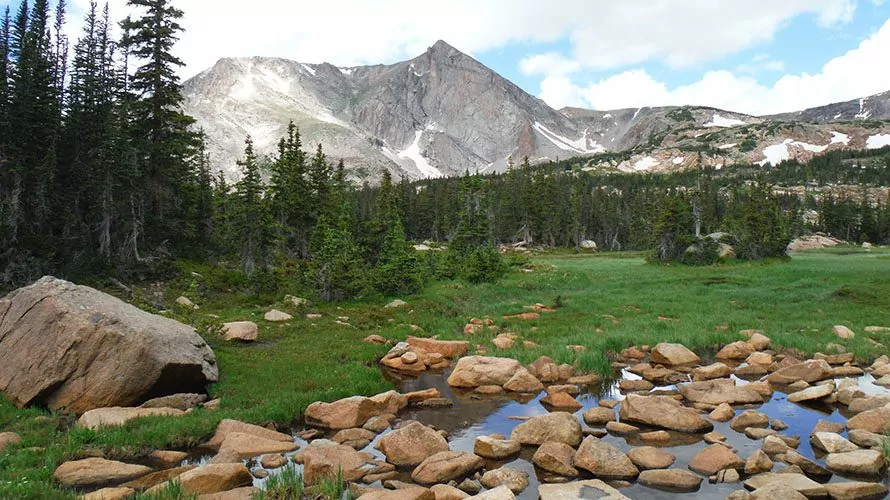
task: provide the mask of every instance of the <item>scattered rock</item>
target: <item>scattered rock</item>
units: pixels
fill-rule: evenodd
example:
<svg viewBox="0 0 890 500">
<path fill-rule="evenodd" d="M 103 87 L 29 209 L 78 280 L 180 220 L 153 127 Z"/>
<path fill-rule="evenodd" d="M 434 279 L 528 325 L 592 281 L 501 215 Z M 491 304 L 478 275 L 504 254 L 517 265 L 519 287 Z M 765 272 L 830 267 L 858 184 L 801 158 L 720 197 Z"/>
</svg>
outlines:
<svg viewBox="0 0 890 500">
<path fill-rule="evenodd" d="M 681 396 L 694 403 L 702 403 L 716 406 L 725 403 L 732 405 L 739 404 L 763 403 L 763 397 L 749 385 L 738 387 L 733 379 L 718 379 L 707 381 L 697 382 L 681 385 L 679 389 Z"/>
<path fill-rule="evenodd" d="M 703 436 L 704 441 L 709 444 L 714 444 L 724 442 L 727 440 L 726 436 L 716 432 L 710 432 Z"/>
<path fill-rule="evenodd" d="M 488 471 L 483 475 L 480 481 L 483 486 L 487 488 L 494 489 L 505 485 L 512 493 L 517 494 L 525 490 L 529 484 L 529 473 L 506 467 L 502 467 L 497 469 Z"/>
<path fill-rule="evenodd" d="M 213 437 L 201 447 L 219 451 L 227 438 L 232 434 L 244 434 L 253 436 L 260 439 L 274 441 L 291 444 L 293 443 L 293 437 L 288 435 L 259 426 L 229 419 L 224 419 L 218 425 Z"/>
<path fill-rule="evenodd" d="M 753 333 L 749 338 L 748 343 L 757 351 L 761 351 L 767 349 L 771 342 L 771 338 L 767 337 L 761 333 Z"/>
<path fill-rule="evenodd" d="M 888 487 L 882 483 L 864 482 L 843 482 L 839 483 L 829 483 L 825 485 L 829 498 L 836 500 L 861 500 L 879 498 L 884 498 L 888 492 Z"/>
<path fill-rule="evenodd" d="M 688 471 L 676 469 L 664 469 L 662 470 L 647 470 L 640 473 L 638 480 L 639 483 L 649 487 L 675 492 L 693 492 L 698 490 L 702 481 L 701 477 Z"/>
<path fill-rule="evenodd" d="M 505 386 L 520 369 L 524 369 L 518 361 L 507 358 L 497 358 L 478 356 L 469 356 L 460 359 L 448 379 L 448 384 L 453 387 L 470 388 L 489 385 Z"/>
<path fill-rule="evenodd" d="M 175 301 L 176 304 L 186 309 L 193 310 L 197 310 L 200 308 L 195 303 L 188 298 L 184 296 L 179 296 Z"/>
<path fill-rule="evenodd" d="M 226 463 L 224 464 L 210 464 L 199 467 L 186 472 L 176 478 L 185 492 L 195 494 L 207 494 L 223 492 L 242 487 L 249 486 L 253 483 L 253 478 L 247 468 L 242 463 Z M 147 494 L 159 494 L 169 487 L 169 483 L 162 483 L 147 490 Z"/>
<path fill-rule="evenodd" d="M 519 453 L 521 449 L 520 443 L 515 441 L 494 438 L 490 436 L 478 436 L 475 441 L 474 448 L 474 453 L 479 456 L 487 459 L 502 460 L 515 455 Z"/>
<path fill-rule="evenodd" d="M 548 472 L 561 476 L 574 478 L 578 476 L 578 471 L 573 465 L 573 459 L 575 451 L 572 447 L 567 444 L 560 442 L 549 441 L 544 443 L 538 448 L 533 456 L 532 461 L 536 466 Z"/>
<path fill-rule="evenodd" d="M 97 429 L 103 427 L 121 426 L 130 421 L 138 418 L 166 416 L 180 416 L 184 414 L 184 411 L 171 408 L 141 408 L 119 407 L 112 407 L 108 408 L 97 408 L 86 412 L 77 420 L 77 426 L 90 429 Z"/>
<path fill-rule="evenodd" d="M 564 484 L 544 484 L 539 487 L 539 494 L 540 500 L 563 500 L 586 499 L 615 500 L 630 500 L 619 491 L 600 480 L 587 480 L 585 481 L 577 481 Z"/>
<path fill-rule="evenodd" d="M 622 436 L 636 433 L 640 431 L 640 428 L 626 423 L 613 421 L 606 424 L 606 430 L 609 433 Z"/>
<path fill-rule="evenodd" d="M 80 497 L 80 500 L 123 500 L 132 497 L 137 492 L 131 488 L 123 487 L 117 487 L 115 488 L 103 488 L 90 493 L 88 493 Z"/>
<path fill-rule="evenodd" d="M 671 439 L 671 435 L 666 431 L 654 431 L 652 432 L 647 432 L 639 434 L 638 437 L 643 443 L 660 443 L 662 444 L 669 443 Z"/>
<path fill-rule="evenodd" d="M 288 460 L 284 455 L 276 454 L 265 454 L 260 459 L 260 463 L 263 468 L 268 469 L 276 469 L 282 467 L 287 464 Z"/>
<path fill-rule="evenodd" d="M 681 344 L 659 343 L 652 351 L 650 356 L 653 363 L 669 365 L 686 365 L 699 363 L 700 359 L 697 355 Z"/>
<path fill-rule="evenodd" d="M 791 450 L 791 447 L 786 444 L 783 440 L 775 436 L 767 436 L 764 440 L 761 449 L 770 456 L 774 456 L 785 453 Z"/>
<path fill-rule="evenodd" d="M 813 447 L 828 453 L 844 453 L 859 450 L 858 446 L 849 441 L 838 434 L 823 432 L 816 432 L 811 436 L 810 441 Z"/>
<path fill-rule="evenodd" d="M 264 314 L 264 320 L 270 322 L 277 323 L 286 322 L 292 320 L 293 316 L 287 313 L 274 309 L 269 311 Z"/>
<path fill-rule="evenodd" d="M 556 393 L 551 395 L 546 396 L 540 400 L 542 404 L 551 409 L 557 411 L 574 412 L 581 409 L 583 406 L 573 397 L 566 393 Z"/>
<path fill-rule="evenodd" d="M 740 475 L 736 469 L 723 469 L 725 470 L 718 471 L 716 475 L 710 477 L 710 480 L 715 483 L 736 483 L 740 481 Z"/>
<path fill-rule="evenodd" d="M 431 486 L 430 491 L 434 494 L 435 500 L 462 500 L 469 497 L 470 495 L 453 486 L 442 484 Z"/>
<path fill-rule="evenodd" d="M 800 468 L 807 476 L 823 479 L 827 479 L 831 477 L 832 473 L 820 465 L 805 457 L 795 450 L 790 450 L 785 452 L 784 457 L 784 461 L 790 465 L 794 465 Z"/>
<path fill-rule="evenodd" d="M 612 421 L 616 421 L 616 416 L 614 411 L 608 408 L 599 407 L 595 407 L 588 410 L 583 413 L 583 419 L 586 424 L 593 426 L 603 426 Z"/>
<path fill-rule="evenodd" d="M 830 377 L 832 373 L 831 366 L 824 360 L 810 360 L 804 362 L 785 367 L 778 370 L 769 375 L 766 380 L 771 383 L 786 385 L 802 380 L 808 383 L 812 383 L 820 381 Z"/>
<path fill-rule="evenodd" d="M 219 449 L 219 453 L 225 455 L 232 455 L 241 458 L 248 458 L 270 453 L 274 453 L 287 452 L 295 450 L 299 447 L 293 440 L 287 441 L 268 439 L 251 434 L 236 432 L 232 432 L 227 434 Z"/>
<path fill-rule="evenodd" d="M 882 453 L 876 450 L 858 450 L 842 453 L 830 453 L 825 459 L 825 466 L 830 470 L 841 474 L 859 476 L 877 476 L 881 474 L 886 465 Z"/>
<path fill-rule="evenodd" d="M 577 468 L 586 470 L 600 478 L 609 479 L 634 479 L 639 475 L 639 471 L 627 455 L 611 444 L 591 436 L 584 439 L 574 457 L 573 465 Z"/>
<path fill-rule="evenodd" d="M 796 403 L 804 402 L 822 399 L 831 395 L 834 391 L 835 387 L 833 383 L 829 384 L 823 385 L 818 385 L 793 393 L 788 396 L 788 401 Z"/>
<path fill-rule="evenodd" d="M 847 429 L 852 430 L 862 430 L 877 434 L 890 433 L 890 403 L 885 406 L 862 412 L 847 420 Z"/>
<path fill-rule="evenodd" d="M 409 336 L 406 341 L 409 346 L 420 348 L 429 353 L 437 353 L 446 358 L 458 358 L 466 354 L 469 349 L 469 342 L 465 341 L 445 341 L 436 339 L 424 338 Z"/>
<path fill-rule="evenodd" d="M 372 334 L 364 338 L 363 342 L 372 344 L 377 345 L 382 345 L 387 344 L 388 340 L 381 336 L 376 334 Z"/>
<path fill-rule="evenodd" d="M 672 398 L 660 396 L 646 396 L 628 395 L 619 410 L 620 420 L 682 432 L 699 433 L 710 432 L 714 426 L 694 411 L 681 405 L 681 403 Z"/>
<path fill-rule="evenodd" d="M 408 305 L 405 301 L 398 299 L 396 299 L 391 302 L 385 305 L 384 308 L 387 309 L 392 309 L 404 307 Z"/>
<path fill-rule="evenodd" d="M 676 457 L 670 453 L 661 449 L 647 446 L 632 449 L 627 454 L 633 464 L 641 470 L 660 469 L 666 469 L 674 464 Z"/>
<path fill-rule="evenodd" d="M 623 379 L 619 381 L 619 390 L 622 392 L 647 392 L 654 388 L 654 384 L 646 380 L 639 380 Z"/>
<path fill-rule="evenodd" d="M 313 485 L 325 479 L 334 479 L 340 476 L 345 481 L 355 481 L 361 479 L 371 470 L 368 457 L 347 446 L 341 445 L 325 439 L 319 439 L 312 442 L 293 457 L 294 462 L 303 464 L 304 481 L 308 485 Z"/>
<path fill-rule="evenodd" d="M 543 384 L 524 367 L 520 367 L 520 368 L 503 387 L 508 391 L 524 394 L 536 394 L 543 390 L 544 388 Z"/>
<path fill-rule="evenodd" d="M 448 443 L 440 434 L 433 429 L 417 422 L 413 422 L 405 426 L 397 429 L 381 438 L 377 446 L 386 457 L 388 462 L 400 467 L 409 466 L 416 466 L 431 456 L 449 449 Z"/>
<path fill-rule="evenodd" d="M 515 500 L 514 494 L 505 485 L 500 487 L 486 491 L 470 498 L 477 500 Z"/>
<path fill-rule="evenodd" d="M 249 321 L 239 321 L 235 322 L 223 323 L 224 340 L 229 341 L 236 341 L 251 342 L 256 340 L 258 336 L 258 327 L 256 323 Z"/>
<path fill-rule="evenodd" d="M 772 500 L 776 499 L 789 500 L 804 500 L 808 497 L 793 489 L 792 487 L 780 482 L 773 482 L 756 490 L 746 497 L 752 500 Z"/>
<path fill-rule="evenodd" d="M 372 417 L 361 427 L 376 434 L 380 434 L 389 428 L 397 416 L 390 414 L 385 414 Z"/>
<path fill-rule="evenodd" d="M 555 412 L 546 415 L 534 417 L 527 421 L 515 427 L 511 434 L 511 440 L 524 445 L 540 445 L 549 441 L 561 442 L 576 447 L 581 441 L 582 432 L 580 424 L 571 413 Z"/>
<path fill-rule="evenodd" d="M 120 486 L 136 490 L 143 491 L 176 478 L 184 473 L 196 468 L 196 466 L 191 465 L 167 469 L 151 473 L 136 479 L 125 483 Z"/>
<path fill-rule="evenodd" d="M 750 490 L 760 490 L 766 486 L 776 484 L 787 487 L 809 498 L 827 497 L 827 492 L 824 486 L 810 479 L 803 474 L 785 473 L 766 473 L 754 476 L 746 480 L 744 486 Z M 794 498 L 789 496 L 770 496 L 760 495 L 761 500 L 772 500 L 790 498 Z"/>
<path fill-rule="evenodd" d="M 723 347 L 716 355 L 716 359 L 744 360 L 753 353 L 755 349 L 748 342 L 738 341 L 739 342 L 734 342 Z"/>
<path fill-rule="evenodd" d="M 849 340 L 855 338 L 855 333 L 847 327 L 842 325 L 837 325 L 832 328 L 832 333 L 842 340 Z"/>
<path fill-rule="evenodd" d="M 0 432 L 0 454 L 6 449 L 21 442 L 21 438 L 18 434 L 11 432 Z"/>
<path fill-rule="evenodd" d="M 206 394 L 183 393 L 181 394 L 175 394 L 152 399 L 139 406 L 142 408 L 171 408 L 183 411 L 196 408 L 206 402 L 208 398 Z"/>
<path fill-rule="evenodd" d="M 731 420 L 735 417 L 735 411 L 732 406 L 726 403 L 721 403 L 709 414 L 709 418 L 715 421 L 720 422 L 727 422 Z"/>
<path fill-rule="evenodd" d="M 152 472 L 151 468 L 145 466 L 131 464 L 99 458 L 87 458 L 62 463 L 53 473 L 53 478 L 55 482 L 64 487 L 71 488 L 78 488 L 102 485 L 119 484 L 139 478 Z"/>
<path fill-rule="evenodd" d="M 690 462 L 689 467 L 692 470 L 706 476 L 710 476 L 723 469 L 742 469 L 745 465 L 745 461 L 727 447 L 721 444 L 714 444 L 706 448 L 697 454 Z"/>
<path fill-rule="evenodd" d="M 750 427 L 761 428 L 765 428 L 769 427 L 769 417 L 762 413 L 751 410 L 747 410 L 735 417 L 730 424 L 730 427 L 737 432 L 744 432 L 744 430 Z"/>
<path fill-rule="evenodd" d="M 761 450 L 755 450 L 755 452 L 751 454 L 745 463 L 744 470 L 745 474 L 753 475 L 770 471 L 774 465 L 773 462 L 766 453 Z"/>
<path fill-rule="evenodd" d="M 412 473 L 411 477 L 416 483 L 426 485 L 444 483 L 462 478 L 484 467 L 484 461 L 475 454 L 451 451 L 443 451 L 431 456 L 423 461 Z"/>
<path fill-rule="evenodd" d="M 366 447 L 376 438 L 376 434 L 374 432 L 361 428 L 355 428 L 338 431 L 331 439 L 331 440 L 339 444 L 345 445 L 355 449 L 360 450 Z"/>
<path fill-rule="evenodd" d="M 733 372 L 727 365 L 718 362 L 704 367 L 695 368 L 692 372 L 693 380 L 696 381 L 703 381 L 728 377 Z"/>
</svg>

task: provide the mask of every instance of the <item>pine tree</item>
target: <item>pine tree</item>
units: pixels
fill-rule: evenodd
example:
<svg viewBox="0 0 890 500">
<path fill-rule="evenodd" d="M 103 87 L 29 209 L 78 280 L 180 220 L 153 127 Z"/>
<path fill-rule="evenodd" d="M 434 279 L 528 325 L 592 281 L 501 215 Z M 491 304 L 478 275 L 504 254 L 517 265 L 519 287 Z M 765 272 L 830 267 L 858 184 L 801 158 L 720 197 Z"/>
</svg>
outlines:
<svg viewBox="0 0 890 500">
<path fill-rule="evenodd" d="M 385 171 L 381 185 L 378 200 L 378 207 L 377 226 L 381 229 L 377 236 L 382 238 L 377 243 L 380 250 L 374 271 L 374 286 L 377 291 L 385 295 L 411 294 L 417 292 L 423 285 L 424 281 L 419 261 L 414 251 L 408 243 L 405 236 L 401 215 L 399 211 L 399 200 L 393 188 L 391 176 Z"/>
<path fill-rule="evenodd" d="M 243 177 L 235 186 L 237 198 L 233 224 L 234 235 L 241 252 L 242 270 L 247 277 L 252 277 L 257 270 L 266 271 L 270 263 L 272 248 L 274 244 L 274 221 L 269 210 L 262 183 L 252 139 L 247 136 L 244 158 L 237 163 L 242 169 Z"/>
<path fill-rule="evenodd" d="M 506 267 L 492 241 L 489 208 L 484 181 L 478 174 L 472 175 L 466 173 L 461 182 L 461 210 L 455 235 L 451 242 L 452 264 L 457 266 L 456 275 L 474 283 L 494 281 L 502 276 L 506 271 Z"/>
<path fill-rule="evenodd" d="M 124 32 L 122 44 L 133 58 L 145 62 L 136 69 L 129 81 L 130 88 L 137 98 L 131 105 L 134 121 L 134 137 L 138 138 L 139 168 L 147 190 L 147 235 L 156 243 L 171 241 L 185 248 L 191 244 L 193 234 L 189 234 L 190 226 L 182 214 L 189 214 L 189 185 L 193 183 L 195 176 L 192 159 L 197 145 L 197 134 L 188 130 L 195 120 L 179 111 L 183 100 L 180 81 L 175 69 L 185 64 L 171 52 L 183 29 L 179 22 L 183 15 L 182 11 L 172 6 L 172 0 L 127 0 L 129 6 L 143 9 L 144 13 L 135 19 L 129 17 L 120 24 Z"/>
<path fill-rule="evenodd" d="M 285 253 L 297 258 L 309 258 L 309 242 L 312 206 L 311 201 L 311 188 L 308 180 L 305 154 L 302 150 L 300 133 L 295 124 L 290 121 L 286 137 L 280 139 L 277 156 L 273 161 L 271 167 L 270 193 L 273 213 L 281 233 L 280 242 Z"/>
<path fill-rule="evenodd" d="M 345 168 L 341 159 L 336 169 L 332 182 L 328 187 L 328 194 L 325 206 L 313 236 L 313 259 L 311 264 L 312 276 L 312 283 L 320 299 L 327 302 L 350 299 L 360 294 L 365 286 L 363 277 L 364 271 L 364 263 L 361 258 L 359 250 L 355 242 L 351 228 L 353 224 L 350 207 L 346 198 L 347 184 L 345 177 Z"/>
</svg>

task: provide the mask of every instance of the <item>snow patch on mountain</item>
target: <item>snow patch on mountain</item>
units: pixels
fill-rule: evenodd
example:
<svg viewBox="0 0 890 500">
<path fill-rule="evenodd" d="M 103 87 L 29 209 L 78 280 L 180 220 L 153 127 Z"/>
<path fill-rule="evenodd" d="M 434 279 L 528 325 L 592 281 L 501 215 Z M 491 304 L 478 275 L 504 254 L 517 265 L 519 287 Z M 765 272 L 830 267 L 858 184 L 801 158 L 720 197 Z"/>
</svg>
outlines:
<svg viewBox="0 0 890 500">
<path fill-rule="evenodd" d="M 413 161 L 418 170 L 422 173 L 424 177 L 433 178 L 443 177 L 443 173 L 438 169 L 429 164 L 426 158 L 423 157 L 420 150 L 420 141 L 424 131 L 416 131 L 413 143 L 406 149 L 398 153 L 398 158 L 407 159 Z"/>
<path fill-rule="evenodd" d="M 684 163 L 685 162 L 685 158 L 681 157 L 677 157 L 672 160 L 672 163 L 675 165 L 679 165 Z"/>
<path fill-rule="evenodd" d="M 715 113 L 712 118 L 710 122 L 703 125 L 706 127 L 717 127 L 726 128 L 738 126 L 746 125 L 746 122 L 740 120 L 723 117 L 718 113 Z"/>
<path fill-rule="evenodd" d="M 842 144 L 846 146 L 849 145 L 850 139 L 849 135 L 838 132 L 833 131 L 831 132 L 832 136 L 830 144 Z"/>
<path fill-rule="evenodd" d="M 883 147 L 890 146 L 890 134 L 880 134 L 871 136 L 867 139 L 866 144 L 867 149 L 879 149 Z"/>
<path fill-rule="evenodd" d="M 647 156 L 636 162 L 633 167 L 635 171 L 645 171 L 659 165 L 659 161 L 651 156 Z"/>
<path fill-rule="evenodd" d="M 605 151 L 605 148 L 594 141 L 593 146 L 589 148 L 587 136 L 588 132 L 586 129 L 581 139 L 576 140 L 572 140 L 553 132 L 539 122 L 535 122 L 532 127 L 557 147 L 563 150 L 581 154 L 592 153 L 601 153 Z"/>
<path fill-rule="evenodd" d="M 728 150 L 736 147 L 739 145 L 736 143 L 728 143 L 730 144 L 725 144 L 718 146 L 718 149 L 723 150 Z"/>
<path fill-rule="evenodd" d="M 316 70 L 304 63 L 301 63 L 302 68 L 304 69 L 313 76 L 317 75 L 316 74 Z"/>
<path fill-rule="evenodd" d="M 769 165 L 776 166 L 782 162 L 790 159 L 790 155 L 788 147 L 794 140 L 786 139 L 783 143 L 766 147 L 762 150 L 765 157 L 765 159 L 757 164 L 761 166 Z"/>
</svg>

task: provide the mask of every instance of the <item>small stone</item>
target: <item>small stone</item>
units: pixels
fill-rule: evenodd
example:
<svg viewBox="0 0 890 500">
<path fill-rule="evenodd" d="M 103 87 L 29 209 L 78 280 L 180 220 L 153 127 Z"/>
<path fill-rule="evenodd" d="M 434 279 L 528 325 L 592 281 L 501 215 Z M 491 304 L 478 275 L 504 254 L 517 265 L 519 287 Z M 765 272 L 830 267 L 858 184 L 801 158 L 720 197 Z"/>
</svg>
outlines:
<svg viewBox="0 0 890 500">
<path fill-rule="evenodd" d="M 735 417 L 735 413 L 734 409 L 730 405 L 726 403 L 722 403 L 709 414 L 709 418 L 717 422 L 727 422 L 731 420 Z"/>
<path fill-rule="evenodd" d="M 519 442 L 495 438 L 490 436 L 478 436 L 475 441 L 474 448 L 474 453 L 484 458 L 496 460 L 503 460 L 520 452 L 521 446 Z"/>
<path fill-rule="evenodd" d="M 550 441 L 542 444 L 536 451 L 533 456 L 532 461 L 536 466 L 547 472 L 566 477 L 578 477 L 578 471 L 573 465 L 573 458 L 575 451 L 572 447 L 564 443 Z"/>
<path fill-rule="evenodd" d="M 631 425 L 619 422 L 613 422 L 615 421 L 606 423 L 606 429 L 609 433 L 617 435 L 625 435 L 637 432 L 640 430 L 638 427 Z"/>
<path fill-rule="evenodd" d="M 744 472 L 749 475 L 753 475 L 770 471 L 773 466 L 773 462 L 766 453 L 761 450 L 756 450 L 745 462 Z"/>
<path fill-rule="evenodd" d="M 287 313 L 274 309 L 269 311 L 264 314 L 264 320 L 270 322 L 278 323 L 285 322 L 292 320 L 293 316 Z"/>
<path fill-rule="evenodd" d="M 276 469 L 282 467 L 287 464 L 288 460 L 284 455 L 274 454 L 269 454 L 261 456 L 260 463 L 264 469 Z"/>
<path fill-rule="evenodd" d="M 480 482 L 484 487 L 492 489 L 502 486 L 506 486 L 509 490 L 515 494 L 521 493 L 529 486 L 529 475 L 527 472 L 505 467 L 488 471 L 482 476 Z"/>
<path fill-rule="evenodd" d="M 770 422 L 770 427 L 775 430 L 778 431 L 788 430 L 788 425 L 781 420 L 779 419 L 772 419 Z"/>
<path fill-rule="evenodd" d="M 654 431 L 652 432 L 642 433 L 638 435 L 640 440 L 645 443 L 668 443 L 671 439 L 671 435 L 666 431 Z"/>
<path fill-rule="evenodd" d="M 726 469 L 719 471 L 710 478 L 716 483 L 723 483 L 727 484 L 736 483 L 740 481 L 740 477 L 739 472 L 735 469 Z"/>
<path fill-rule="evenodd" d="M 762 413 L 751 410 L 747 410 L 734 418 L 730 424 L 730 427 L 737 432 L 741 432 L 750 427 L 765 428 L 769 426 L 769 417 Z"/>
<path fill-rule="evenodd" d="M 698 490 L 702 481 L 702 478 L 688 471 L 676 469 L 667 469 L 663 470 L 648 470 L 641 472 L 638 479 L 639 483 L 652 488 L 665 489 L 672 492 L 693 492 Z"/>
<path fill-rule="evenodd" d="M 723 435 L 717 432 L 709 432 L 702 437 L 704 441 L 709 444 L 714 444 L 724 442 L 727 438 Z"/>
<path fill-rule="evenodd" d="M 708 476 L 712 475 L 721 470 L 730 468 L 735 469 L 739 469 L 744 467 L 745 463 L 741 458 L 722 444 L 714 444 L 706 448 L 697 454 L 691 461 L 689 465 L 690 469 L 701 474 Z"/>
<path fill-rule="evenodd" d="M 847 327 L 842 325 L 837 325 L 832 328 L 832 333 L 842 340 L 849 340 L 855 337 L 855 333 Z"/>
<path fill-rule="evenodd" d="M 596 407 L 584 412 L 583 417 L 586 424 L 593 426 L 603 426 L 610 422 L 617 420 L 614 411 L 608 408 L 600 407 Z"/>
<path fill-rule="evenodd" d="M 582 408 L 584 406 L 570 395 L 566 393 L 554 393 L 556 394 L 549 395 L 541 399 L 540 402 L 554 411 L 564 411 L 572 413 Z"/>
<path fill-rule="evenodd" d="M 666 469 L 675 463 L 676 457 L 670 453 L 661 449 L 647 446 L 647 447 L 634 448 L 626 454 L 630 459 L 640 470 L 661 469 Z"/>
</svg>

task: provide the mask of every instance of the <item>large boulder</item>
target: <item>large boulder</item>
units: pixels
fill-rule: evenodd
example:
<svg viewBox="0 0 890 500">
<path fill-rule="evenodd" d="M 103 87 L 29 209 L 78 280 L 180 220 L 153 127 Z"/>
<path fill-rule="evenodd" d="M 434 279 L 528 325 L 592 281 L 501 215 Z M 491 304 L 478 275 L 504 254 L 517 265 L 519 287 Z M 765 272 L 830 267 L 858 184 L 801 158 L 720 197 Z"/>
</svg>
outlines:
<svg viewBox="0 0 890 500">
<path fill-rule="evenodd" d="M 769 375 L 766 379 L 768 382 L 783 385 L 787 385 L 802 380 L 811 384 L 831 377 L 833 372 L 831 366 L 824 360 L 811 360 L 804 362 L 787 366 L 776 371 Z"/>
<path fill-rule="evenodd" d="M 542 444 L 533 455 L 532 462 L 539 468 L 550 473 L 565 477 L 577 477 L 579 474 L 578 470 L 573 466 L 573 461 L 575 450 L 567 444 L 559 442 L 550 441 Z"/>
<path fill-rule="evenodd" d="M 690 469 L 703 475 L 710 476 L 715 474 L 719 471 L 726 469 L 743 469 L 746 462 L 727 447 L 721 444 L 714 444 L 704 449 L 695 456 L 688 465 Z"/>
<path fill-rule="evenodd" d="M 882 407 L 862 412 L 849 419 L 847 423 L 848 430 L 862 430 L 877 434 L 882 434 L 890 432 L 890 403 Z"/>
<path fill-rule="evenodd" d="M 561 442 L 571 446 L 576 446 L 581 442 L 582 430 L 579 422 L 572 414 L 561 412 L 555 412 L 546 415 L 535 417 L 515 427 L 511 434 L 511 440 L 524 445 L 533 445 L 537 446 L 549 441 Z"/>
<path fill-rule="evenodd" d="M 619 410 L 621 421 L 643 424 L 649 426 L 684 432 L 697 433 L 705 433 L 713 430 L 713 425 L 693 410 L 682 406 L 680 402 L 670 397 L 656 396 L 641 396 L 630 394 L 624 401 Z"/>
<path fill-rule="evenodd" d="M 187 471 L 175 479 L 182 485 L 182 489 L 187 493 L 196 494 L 209 494 L 227 491 L 238 488 L 252 485 L 253 478 L 247 468 L 242 463 L 225 463 L 223 464 L 209 464 Z M 148 494 L 162 495 L 164 490 L 169 487 L 170 483 L 163 483 L 147 490 Z"/>
<path fill-rule="evenodd" d="M 879 476 L 884 469 L 886 465 L 884 458 L 881 452 L 876 450 L 858 450 L 842 453 L 832 453 L 828 455 L 825 460 L 825 466 L 830 470 L 841 474 L 857 476 Z"/>
<path fill-rule="evenodd" d="M 312 441 L 309 445 L 294 456 L 294 462 L 303 464 L 304 481 L 308 485 L 317 484 L 321 481 L 335 479 L 340 477 L 345 481 L 355 481 L 361 479 L 375 466 L 370 458 L 348 446 L 338 444 L 332 441 L 321 439 Z"/>
<path fill-rule="evenodd" d="M 469 356 L 459 360 L 447 381 L 450 386 L 462 388 L 471 388 L 494 385 L 504 387 L 513 377 L 523 366 L 517 361 L 513 359 L 476 356 Z"/>
<path fill-rule="evenodd" d="M 446 358 L 458 358 L 466 354 L 469 348 L 469 341 L 446 341 L 435 339 L 409 336 L 406 343 L 410 346 L 420 348 L 429 353 L 437 353 Z"/>
<path fill-rule="evenodd" d="M 350 397 L 329 403 L 317 402 L 310 404 L 307 408 L 304 415 L 306 424 L 310 426 L 335 430 L 340 430 L 361 427 L 372 417 L 388 414 L 396 414 L 408 404 L 408 398 L 394 391 L 390 391 L 370 398 L 359 396 Z"/>
<path fill-rule="evenodd" d="M 218 369 L 213 352 L 193 328 L 168 318 L 148 313 L 105 293 L 51 277 L 45 277 L 33 284 L 15 291 L 0 300 L 0 391 L 18 406 L 35 405 L 81 413 L 95 408 L 119 406 L 134 406 L 155 397 L 184 392 L 202 393 L 210 383 L 218 380 Z"/>
</svg>

